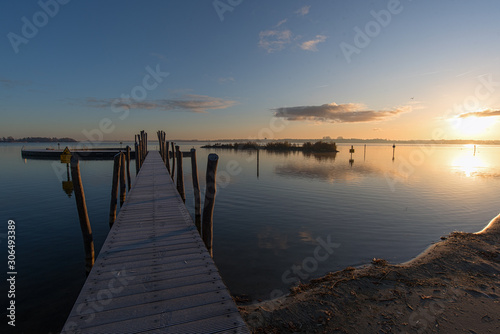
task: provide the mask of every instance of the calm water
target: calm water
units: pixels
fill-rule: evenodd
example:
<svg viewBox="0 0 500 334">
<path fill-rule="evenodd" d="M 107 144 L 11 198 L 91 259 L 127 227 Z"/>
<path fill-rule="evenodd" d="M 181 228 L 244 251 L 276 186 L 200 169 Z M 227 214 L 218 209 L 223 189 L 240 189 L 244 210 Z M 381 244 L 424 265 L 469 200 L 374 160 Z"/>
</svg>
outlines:
<svg viewBox="0 0 500 334">
<path fill-rule="evenodd" d="M 483 228 L 489 220 L 498 214 L 500 195 L 500 146 L 479 146 L 475 156 L 471 146 L 397 146 L 394 162 L 390 145 L 368 145 L 365 154 L 363 145 L 356 145 L 352 165 L 350 161 L 349 146 L 341 146 L 338 154 L 305 155 L 301 153 L 277 154 L 261 151 L 257 162 L 256 152 L 219 150 L 218 187 L 214 217 L 214 258 L 223 278 L 233 294 L 247 295 L 253 300 L 274 297 L 286 292 L 291 283 L 321 276 L 330 271 L 367 263 L 374 257 L 383 258 L 395 263 L 409 260 L 444 235 L 456 230 L 474 232 Z M 85 280 L 83 244 L 74 197 L 68 197 L 56 172 L 64 165 L 43 160 L 22 160 L 20 151 L 23 144 L 0 144 L 0 175 L 1 179 L 0 208 L 2 223 L 0 246 L 6 255 L 7 220 L 16 221 L 16 257 L 17 272 L 16 291 L 17 319 L 16 333 L 55 333 L 60 330 Z M 82 161 L 80 166 L 96 250 L 100 249 L 107 235 L 112 166 L 112 161 Z M 200 149 L 197 143 L 181 143 L 181 149 L 197 148 L 199 171 L 203 189 L 207 155 L 215 150 Z M 187 205 L 192 215 L 194 206 L 189 172 L 186 172 Z M 7 291 L 5 269 L 1 287 L 3 295 Z M 2 310 L 7 309 L 6 298 L 2 298 Z"/>
</svg>

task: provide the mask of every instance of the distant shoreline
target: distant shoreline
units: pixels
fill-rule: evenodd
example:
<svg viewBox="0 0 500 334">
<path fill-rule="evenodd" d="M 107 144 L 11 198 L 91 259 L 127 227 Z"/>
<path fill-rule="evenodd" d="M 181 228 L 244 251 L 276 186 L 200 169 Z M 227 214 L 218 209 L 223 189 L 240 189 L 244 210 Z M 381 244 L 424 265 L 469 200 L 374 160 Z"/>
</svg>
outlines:
<svg viewBox="0 0 500 334">
<path fill-rule="evenodd" d="M 263 142 L 272 142 L 287 141 L 291 143 L 301 143 L 310 141 L 312 142 L 321 140 L 330 142 L 334 142 L 338 144 L 384 144 L 391 145 L 395 144 L 404 145 L 419 145 L 417 144 L 428 145 L 436 144 L 443 145 L 465 145 L 469 144 L 476 145 L 500 145 L 500 140 L 466 140 L 462 139 L 446 140 L 401 140 L 379 139 L 342 138 L 330 139 L 295 139 L 284 138 L 280 139 L 264 139 L 258 140 L 252 139 L 252 141 Z M 79 143 L 88 141 L 79 141 L 71 138 L 27 137 L 18 139 L 1 137 L 0 138 L 0 143 L 47 143 L 68 142 Z M 216 143 L 223 143 L 246 142 L 251 139 L 216 139 L 212 140 L 204 139 L 168 139 L 168 141 L 181 143 L 184 142 Z M 122 140 L 103 140 L 96 143 L 133 142 L 133 139 Z M 153 143 L 157 141 L 149 141 Z"/>
<path fill-rule="evenodd" d="M 65 137 L 61 138 L 51 137 L 53 138 L 47 137 L 26 137 L 18 139 L 16 139 L 12 137 L 2 137 L 0 140 L 1 143 L 46 143 L 67 142 L 79 142 L 75 140 L 76 139 Z"/>
</svg>

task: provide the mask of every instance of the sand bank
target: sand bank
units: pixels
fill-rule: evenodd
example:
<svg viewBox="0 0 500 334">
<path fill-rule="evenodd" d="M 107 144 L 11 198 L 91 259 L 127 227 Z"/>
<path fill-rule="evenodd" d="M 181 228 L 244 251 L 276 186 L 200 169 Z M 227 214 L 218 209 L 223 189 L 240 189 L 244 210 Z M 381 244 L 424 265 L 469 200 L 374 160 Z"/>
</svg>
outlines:
<svg viewBox="0 0 500 334">
<path fill-rule="evenodd" d="M 293 288 L 289 295 L 273 300 L 247 306 L 241 306 L 240 311 L 251 330 L 256 333 L 500 333 L 500 214 L 489 223 L 487 227 L 478 233 L 453 232 L 444 240 L 431 246 L 416 258 L 403 264 L 393 265 L 377 258 L 370 264 L 360 268 L 347 268 Z"/>
</svg>

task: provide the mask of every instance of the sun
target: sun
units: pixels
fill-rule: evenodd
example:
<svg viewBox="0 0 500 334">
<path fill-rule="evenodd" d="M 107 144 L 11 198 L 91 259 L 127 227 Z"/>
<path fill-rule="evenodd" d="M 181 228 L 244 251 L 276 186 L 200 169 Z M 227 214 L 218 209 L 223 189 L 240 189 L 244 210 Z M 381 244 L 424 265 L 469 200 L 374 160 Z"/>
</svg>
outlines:
<svg viewBox="0 0 500 334">
<path fill-rule="evenodd" d="M 487 129 L 493 125 L 495 121 L 490 117 L 481 117 L 469 116 L 471 117 L 460 118 L 456 125 L 456 129 L 461 135 L 466 136 L 475 136 L 483 134 Z"/>
</svg>

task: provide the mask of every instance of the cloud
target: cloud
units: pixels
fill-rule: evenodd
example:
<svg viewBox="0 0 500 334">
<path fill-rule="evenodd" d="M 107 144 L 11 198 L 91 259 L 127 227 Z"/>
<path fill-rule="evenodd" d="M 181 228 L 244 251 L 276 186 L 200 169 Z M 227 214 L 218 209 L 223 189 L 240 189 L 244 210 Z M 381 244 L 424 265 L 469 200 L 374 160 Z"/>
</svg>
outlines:
<svg viewBox="0 0 500 334">
<path fill-rule="evenodd" d="M 286 45 L 290 43 L 291 41 L 292 34 L 290 30 L 281 30 L 283 31 L 275 30 L 268 30 L 259 32 L 259 46 L 265 49 L 268 53 L 272 53 L 284 49 Z"/>
<path fill-rule="evenodd" d="M 278 23 L 275 27 L 278 27 L 287 22 L 287 19 L 284 19 Z"/>
<path fill-rule="evenodd" d="M 189 94 L 177 99 L 165 99 L 146 101 L 137 101 L 129 99 L 103 99 L 89 98 L 85 101 L 85 105 L 97 108 L 120 108 L 131 109 L 154 110 L 161 110 L 166 111 L 181 110 L 199 113 L 204 113 L 208 109 L 225 109 L 236 104 L 236 101 L 226 100 L 218 98 L 202 95 Z"/>
<path fill-rule="evenodd" d="M 311 6 L 305 6 L 299 9 L 300 10 L 295 11 L 296 14 L 300 16 L 304 16 L 308 14 Z"/>
<path fill-rule="evenodd" d="M 476 112 L 469 112 L 458 115 L 459 118 L 478 117 L 487 117 L 500 116 L 500 110 L 494 110 L 489 109 L 485 110 Z"/>
<path fill-rule="evenodd" d="M 150 53 L 150 55 L 157 58 L 161 60 L 167 60 L 167 58 L 162 54 L 157 53 L 153 52 L 154 53 Z"/>
<path fill-rule="evenodd" d="M 345 123 L 365 122 L 384 121 L 405 112 L 411 111 L 411 107 L 403 107 L 392 110 L 383 110 L 379 111 L 371 110 L 364 110 L 364 105 L 353 103 L 337 105 L 336 103 L 331 103 L 318 106 L 308 106 L 286 107 L 271 109 L 275 112 L 274 116 L 285 118 L 291 121 L 295 121 L 310 120 L 320 122 Z"/>
<path fill-rule="evenodd" d="M 13 79 L 0 78 L 0 85 L 5 88 L 12 88 L 20 86 L 25 86 L 30 84 L 31 83 L 27 81 L 11 80 Z"/>
<path fill-rule="evenodd" d="M 233 82 L 236 80 L 232 77 L 222 77 L 218 79 L 218 82 L 222 84 L 224 83 Z"/>
<path fill-rule="evenodd" d="M 300 46 L 303 50 L 314 51 L 318 51 L 317 46 L 317 44 L 325 41 L 327 37 L 323 35 L 317 35 L 315 39 L 309 41 L 303 42 Z"/>
</svg>

